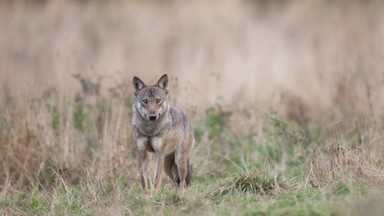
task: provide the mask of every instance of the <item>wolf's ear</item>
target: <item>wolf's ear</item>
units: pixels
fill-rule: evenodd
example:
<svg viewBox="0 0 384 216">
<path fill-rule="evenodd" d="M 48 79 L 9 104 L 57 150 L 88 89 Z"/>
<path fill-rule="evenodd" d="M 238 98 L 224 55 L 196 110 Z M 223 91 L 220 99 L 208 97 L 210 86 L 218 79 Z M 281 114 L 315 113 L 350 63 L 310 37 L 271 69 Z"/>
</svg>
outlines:
<svg viewBox="0 0 384 216">
<path fill-rule="evenodd" d="M 169 88 L 168 83 L 168 78 L 167 74 L 165 74 L 161 76 L 157 83 L 157 86 L 167 91 L 167 93 Z"/>
<path fill-rule="evenodd" d="M 141 91 L 145 86 L 146 88 L 146 86 L 143 81 L 142 81 L 137 77 L 135 76 L 133 79 L 132 83 L 133 85 L 133 89 L 135 96 L 136 96 L 139 91 Z"/>
</svg>

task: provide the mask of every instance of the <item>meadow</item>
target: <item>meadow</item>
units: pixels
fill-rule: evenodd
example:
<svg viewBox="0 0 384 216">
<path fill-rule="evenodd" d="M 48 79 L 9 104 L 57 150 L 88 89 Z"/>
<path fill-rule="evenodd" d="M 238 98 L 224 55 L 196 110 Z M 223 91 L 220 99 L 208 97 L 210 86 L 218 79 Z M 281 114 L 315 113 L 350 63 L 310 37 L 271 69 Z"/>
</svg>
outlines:
<svg viewBox="0 0 384 216">
<path fill-rule="evenodd" d="M 0 145 L 0 215 L 319 215 L 382 215 L 384 198 L 384 101 L 384 4 L 379 1 L 234 1 L 170 1 L 0 1 Z M 149 83 L 154 82 L 164 73 L 170 76 L 170 97 L 172 104 L 185 110 L 192 122 L 196 143 L 192 156 L 193 178 L 185 196 L 179 196 L 165 175 L 160 192 L 147 197 L 140 196 L 135 149 L 131 133 L 131 121 L 133 97 L 131 82 L 134 75 Z"/>
</svg>

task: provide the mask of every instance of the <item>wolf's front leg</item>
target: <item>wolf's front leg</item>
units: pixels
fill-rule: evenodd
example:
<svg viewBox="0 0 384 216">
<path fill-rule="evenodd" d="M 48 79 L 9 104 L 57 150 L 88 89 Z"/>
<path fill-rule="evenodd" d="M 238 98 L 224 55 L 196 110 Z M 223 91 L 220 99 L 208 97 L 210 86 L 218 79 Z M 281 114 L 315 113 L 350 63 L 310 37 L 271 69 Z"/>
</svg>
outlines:
<svg viewBox="0 0 384 216">
<path fill-rule="evenodd" d="M 155 155 L 155 159 L 154 176 L 154 191 L 158 191 L 159 187 L 161 184 L 161 176 L 163 171 L 164 165 L 164 157 L 162 153 L 160 152 L 156 152 Z"/>
<path fill-rule="evenodd" d="M 148 183 L 148 167 L 147 152 L 146 147 L 148 143 L 148 139 L 144 137 L 141 137 L 137 138 L 136 142 L 138 153 L 138 164 L 140 179 L 140 185 L 142 190 L 142 194 L 145 195 L 149 194 L 148 193 L 147 189 Z"/>
<path fill-rule="evenodd" d="M 164 148 L 164 142 L 162 137 L 151 138 L 151 144 L 155 152 L 155 157 L 154 176 L 154 190 L 156 191 L 158 190 L 161 183 L 161 177 L 164 167 L 164 157 L 165 157 L 163 152 Z"/>
<path fill-rule="evenodd" d="M 138 153 L 138 160 L 140 179 L 140 184 L 142 191 L 143 196 L 148 194 L 147 188 L 148 182 L 147 184 L 148 178 L 147 172 L 148 168 L 147 153 L 145 150 L 139 150 Z"/>
</svg>

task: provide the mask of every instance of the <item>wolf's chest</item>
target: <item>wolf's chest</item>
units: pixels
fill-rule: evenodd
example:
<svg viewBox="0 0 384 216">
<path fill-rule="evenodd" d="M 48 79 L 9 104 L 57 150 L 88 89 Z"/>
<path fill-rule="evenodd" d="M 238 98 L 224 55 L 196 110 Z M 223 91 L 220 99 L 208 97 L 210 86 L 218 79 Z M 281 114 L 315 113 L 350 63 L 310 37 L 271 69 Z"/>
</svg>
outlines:
<svg viewBox="0 0 384 216">
<path fill-rule="evenodd" d="M 145 149 L 146 151 L 153 152 L 162 152 L 165 148 L 167 143 L 165 138 L 160 137 L 153 137 L 149 138 L 141 138 L 137 141 L 140 141 L 137 143 L 139 149 Z"/>
</svg>

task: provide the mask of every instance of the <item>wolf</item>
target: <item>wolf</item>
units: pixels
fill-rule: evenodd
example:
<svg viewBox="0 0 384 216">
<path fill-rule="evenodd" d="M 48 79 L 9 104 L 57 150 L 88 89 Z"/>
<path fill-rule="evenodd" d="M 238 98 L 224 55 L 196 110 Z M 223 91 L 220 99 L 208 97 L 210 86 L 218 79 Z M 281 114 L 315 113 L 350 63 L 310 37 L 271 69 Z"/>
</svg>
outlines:
<svg viewBox="0 0 384 216">
<path fill-rule="evenodd" d="M 195 144 L 195 140 L 193 134 L 190 122 L 187 116 L 182 110 L 170 105 L 169 98 L 169 84 L 168 75 L 164 74 L 159 79 L 155 85 L 147 85 L 136 76 L 132 79 L 134 99 L 132 122 L 133 137 L 137 148 L 138 166 L 141 190 L 144 195 L 148 194 L 148 174 L 147 176 L 148 165 L 147 152 L 152 152 L 155 156 L 154 174 L 152 191 L 158 191 L 161 181 L 161 177 L 163 170 L 171 179 L 179 193 L 183 194 L 190 182 L 192 169 L 190 165 L 190 158 L 191 152 Z"/>
</svg>

